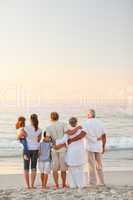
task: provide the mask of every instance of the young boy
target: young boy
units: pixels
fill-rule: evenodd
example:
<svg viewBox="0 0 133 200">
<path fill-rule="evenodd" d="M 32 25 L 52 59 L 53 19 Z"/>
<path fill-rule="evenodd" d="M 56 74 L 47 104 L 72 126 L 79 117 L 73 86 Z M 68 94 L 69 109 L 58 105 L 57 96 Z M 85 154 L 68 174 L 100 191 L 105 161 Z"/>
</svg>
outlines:
<svg viewBox="0 0 133 200">
<path fill-rule="evenodd" d="M 51 144 L 50 140 L 48 136 L 46 136 L 46 132 L 44 132 L 43 136 L 43 140 L 40 144 L 39 151 L 39 160 L 38 165 L 41 175 L 42 189 L 46 189 L 47 184 L 48 180 L 48 176 L 51 170 Z"/>
</svg>

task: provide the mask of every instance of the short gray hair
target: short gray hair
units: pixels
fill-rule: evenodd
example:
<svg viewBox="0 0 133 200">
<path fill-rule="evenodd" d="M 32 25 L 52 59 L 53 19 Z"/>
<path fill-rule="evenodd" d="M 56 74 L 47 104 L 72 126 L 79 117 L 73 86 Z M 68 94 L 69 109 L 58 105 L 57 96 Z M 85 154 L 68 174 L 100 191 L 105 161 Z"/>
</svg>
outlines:
<svg viewBox="0 0 133 200">
<path fill-rule="evenodd" d="M 89 109 L 89 113 L 90 111 L 94 119 L 96 116 L 96 111 L 93 109 Z"/>
</svg>

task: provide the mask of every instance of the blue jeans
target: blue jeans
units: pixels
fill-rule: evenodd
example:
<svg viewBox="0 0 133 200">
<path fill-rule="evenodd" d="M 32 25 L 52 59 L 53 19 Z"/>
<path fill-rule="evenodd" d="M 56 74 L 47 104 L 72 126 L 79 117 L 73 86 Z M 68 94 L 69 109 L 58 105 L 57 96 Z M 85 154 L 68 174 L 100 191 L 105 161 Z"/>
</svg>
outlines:
<svg viewBox="0 0 133 200">
<path fill-rule="evenodd" d="M 29 153 L 27 140 L 25 139 L 20 139 L 20 143 L 23 145 L 24 151 L 23 149 L 24 152 L 24 156 L 25 154 L 28 158 L 29 157 Z"/>
</svg>

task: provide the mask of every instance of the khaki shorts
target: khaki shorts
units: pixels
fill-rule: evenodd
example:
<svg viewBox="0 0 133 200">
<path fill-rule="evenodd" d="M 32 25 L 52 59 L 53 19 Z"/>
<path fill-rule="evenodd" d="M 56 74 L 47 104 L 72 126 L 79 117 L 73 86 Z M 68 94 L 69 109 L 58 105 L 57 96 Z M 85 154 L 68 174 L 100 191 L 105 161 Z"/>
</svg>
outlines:
<svg viewBox="0 0 133 200">
<path fill-rule="evenodd" d="M 65 162 L 65 160 L 66 152 L 60 152 L 52 151 L 52 167 L 53 171 L 59 171 L 59 170 L 63 172 L 67 171 L 67 166 Z"/>
</svg>

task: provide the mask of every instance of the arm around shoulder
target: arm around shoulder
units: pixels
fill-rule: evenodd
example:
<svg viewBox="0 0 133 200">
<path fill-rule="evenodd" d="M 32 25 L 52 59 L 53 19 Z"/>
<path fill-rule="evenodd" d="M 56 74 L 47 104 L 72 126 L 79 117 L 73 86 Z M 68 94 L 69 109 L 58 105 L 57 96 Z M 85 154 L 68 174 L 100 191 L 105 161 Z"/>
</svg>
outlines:
<svg viewBox="0 0 133 200">
<path fill-rule="evenodd" d="M 76 128 L 72 130 L 68 130 L 64 133 L 70 136 L 75 134 L 78 130 L 82 129 L 82 127 L 80 126 L 76 127 Z"/>
<path fill-rule="evenodd" d="M 86 132 L 82 130 L 80 134 L 71 139 L 68 140 L 68 144 L 70 144 L 77 141 L 82 139 L 86 136 Z"/>
</svg>

